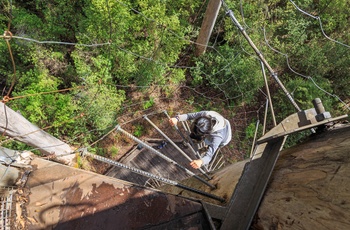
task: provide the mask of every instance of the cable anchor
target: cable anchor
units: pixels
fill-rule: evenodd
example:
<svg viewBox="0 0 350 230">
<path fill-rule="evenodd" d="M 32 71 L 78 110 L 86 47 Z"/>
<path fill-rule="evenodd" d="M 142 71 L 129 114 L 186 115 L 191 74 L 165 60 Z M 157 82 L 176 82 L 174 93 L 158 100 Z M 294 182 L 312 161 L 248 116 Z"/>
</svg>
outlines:
<svg viewBox="0 0 350 230">
<path fill-rule="evenodd" d="M 9 41 L 10 40 L 12 39 L 13 35 L 10 31 L 6 30 L 5 30 L 3 35 L 5 40 Z"/>
</svg>

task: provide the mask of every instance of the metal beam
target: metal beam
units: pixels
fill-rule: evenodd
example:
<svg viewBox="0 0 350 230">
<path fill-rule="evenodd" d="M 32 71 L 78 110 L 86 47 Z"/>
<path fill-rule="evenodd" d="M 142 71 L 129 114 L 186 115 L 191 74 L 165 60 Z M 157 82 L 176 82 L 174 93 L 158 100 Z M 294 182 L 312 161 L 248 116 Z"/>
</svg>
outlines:
<svg viewBox="0 0 350 230">
<path fill-rule="evenodd" d="M 238 230 L 245 230 L 249 229 L 253 218 L 262 198 L 280 152 L 280 151 L 284 144 L 286 137 L 280 137 L 266 144 L 261 157 L 246 164 L 243 175 L 242 175 L 240 180 L 235 189 L 227 208 L 227 212 L 221 227 L 220 230 L 229 230 L 233 229 Z"/>
<path fill-rule="evenodd" d="M 291 119 L 295 119 L 297 118 L 293 117 L 294 113 L 293 115 L 289 117 L 283 121 L 282 123 L 275 127 L 276 131 L 273 129 L 265 135 L 258 140 L 257 139 L 257 144 L 262 144 L 262 143 L 270 141 L 276 138 L 286 136 L 295 133 L 310 129 L 332 122 L 347 118 L 349 116 L 347 115 L 343 115 L 338 117 L 326 119 L 322 121 L 316 123 L 311 121 L 311 123 L 307 125 L 293 127 L 289 127 L 285 124 L 283 122 L 286 121 L 289 125 L 292 124 L 296 124 L 296 122 L 290 122 L 294 120 Z M 306 113 L 310 110 L 305 110 Z M 300 114 L 302 112 L 300 112 L 296 114 Z"/>
</svg>

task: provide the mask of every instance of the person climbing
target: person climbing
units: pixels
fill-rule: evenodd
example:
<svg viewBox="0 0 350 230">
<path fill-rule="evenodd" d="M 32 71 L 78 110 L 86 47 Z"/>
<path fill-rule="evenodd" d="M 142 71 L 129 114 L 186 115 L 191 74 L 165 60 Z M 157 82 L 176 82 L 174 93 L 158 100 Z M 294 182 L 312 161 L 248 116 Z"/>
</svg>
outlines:
<svg viewBox="0 0 350 230">
<path fill-rule="evenodd" d="M 201 111 L 199 112 L 177 115 L 169 119 L 169 123 L 173 126 L 176 125 L 180 121 L 193 120 L 191 127 L 191 132 L 190 137 L 195 140 L 200 141 L 204 140 L 205 143 L 208 147 L 204 155 L 201 159 L 193 160 L 190 164 L 193 168 L 197 169 L 204 165 L 208 165 L 218 148 L 227 145 L 230 141 L 232 137 L 230 122 L 218 113 L 214 111 Z"/>
</svg>

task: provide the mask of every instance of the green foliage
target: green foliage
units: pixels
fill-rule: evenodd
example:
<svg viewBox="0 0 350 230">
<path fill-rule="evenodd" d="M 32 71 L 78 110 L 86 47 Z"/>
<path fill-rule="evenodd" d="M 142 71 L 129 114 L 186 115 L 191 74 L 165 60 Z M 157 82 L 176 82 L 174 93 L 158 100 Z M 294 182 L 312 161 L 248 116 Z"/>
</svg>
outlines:
<svg viewBox="0 0 350 230">
<path fill-rule="evenodd" d="M 246 139 L 252 139 L 254 137 L 256 128 L 256 122 L 252 122 L 254 123 L 250 123 L 246 128 L 245 131 L 245 135 Z"/>
<path fill-rule="evenodd" d="M 194 85 L 202 84 L 204 85 L 209 84 L 205 87 L 209 87 L 225 92 L 225 96 L 229 98 L 235 98 L 242 95 L 239 100 L 244 103 L 251 103 L 253 100 L 258 89 L 263 86 L 263 81 L 260 64 L 255 58 L 238 55 L 234 58 L 235 50 L 227 45 L 220 46 L 219 53 L 209 53 L 196 59 L 196 68 L 192 70 L 193 81 Z M 228 56 L 222 56 L 221 54 L 224 54 Z M 227 61 L 233 59 L 233 61 L 229 62 Z"/>
<path fill-rule="evenodd" d="M 95 150 L 97 155 L 104 156 L 106 156 L 107 152 L 108 154 L 107 149 L 100 147 L 96 147 Z"/>
<path fill-rule="evenodd" d="M 74 115 L 76 108 L 71 101 L 71 97 L 66 94 L 53 93 L 58 89 L 59 81 L 58 79 L 48 75 L 45 70 L 41 71 L 36 68 L 23 74 L 18 81 L 18 88 L 22 90 L 20 92 L 14 91 L 13 96 L 24 96 L 24 98 L 15 100 L 11 103 L 12 109 L 17 110 L 26 118 L 40 127 L 52 126 L 53 130 L 60 135 L 65 134 L 72 127 L 73 121 L 70 120 L 74 117 Z M 61 123 L 65 123 L 65 125 L 61 127 Z"/>
<path fill-rule="evenodd" d="M 111 46 L 104 52 L 111 60 L 115 60 L 112 64 L 113 79 L 121 83 L 125 83 L 133 81 L 139 85 L 148 85 L 154 82 L 164 85 L 166 73 L 169 79 L 176 79 L 183 78 L 178 71 L 172 72 L 168 65 L 175 62 L 186 42 L 173 35 L 173 32 L 183 37 L 183 32 L 177 15 L 167 15 L 167 4 L 162 4 L 158 1 L 135 1 L 134 5 L 128 4 L 121 4 L 117 2 L 109 2 L 109 8 L 107 8 L 105 1 L 97 0 L 83 8 L 87 19 L 80 21 L 80 33 L 76 36 L 81 42 L 90 43 L 92 39 L 96 42 L 102 43 L 108 40 L 112 42 Z M 133 9 L 142 11 L 142 15 L 132 11 L 131 12 L 129 7 L 133 7 Z M 106 28 L 106 22 L 110 23 Z M 147 20 L 147 18 L 152 18 L 152 20 Z"/>
<path fill-rule="evenodd" d="M 2 147 L 14 150 L 17 150 L 22 151 L 27 150 L 32 152 L 36 155 L 41 156 L 43 155 L 37 150 L 33 149 L 34 148 L 25 144 L 15 140 L 7 141 L 6 142 L 5 138 L 0 138 L 0 141 L 4 141 L 5 142 L 1 144 Z"/>
<path fill-rule="evenodd" d="M 305 130 L 307 131 L 303 131 L 291 134 L 292 135 L 289 135 L 285 143 L 284 148 L 289 148 L 297 144 L 298 144 L 307 139 L 307 137 L 311 135 L 312 134 L 311 130 Z"/>
<path fill-rule="evenodd" d="M 84 164 L 83 162 L 84 160 L 80 155 L 79 153 L 76 158 L 76 167 L 82 169 Z"/>
<path fill-rule="evenodd" d="M 11 47 L 14 54 L 17 72 L 17 78 L 11 78 L 13 70 L 11 60 L 7 58 L 1 60 L 1 73 L 7 81 L 7 86 L 14 82 L 16 86 L 12 96 L 33 95 L 24 99 L 19 99 L 11 102 L 11 106 L 40 127 L 53 126 L 49 131 L 58 136 L 70 139 L 73 143 L 90 142 L 100 134 L 116 123 L 116 117 L 125 99 L 125 91 L 116 89 L 115 84 L 134 84 L 146 86 L 156 83 L 158 84 L 179 83 L 185 79 L 185 70 L 173 68 L 182 50 L 189 43 L 184 39 L 178 39 L 187 35 L 192 36 L 193 29 L 185 17 L 190 17 L 197 7 L 201 6 L 201 2 L 194 2 L 189 5 L 187 1 L 181 0 L 169 5 L 157 0 L 125 2 L 127 3 L 100 0 L 86 1 L 49 1 L 35 0 L 13 2 L 11 30 L 15 35 L 40 40 L 90 44 L 111 42 L 109 46 L 94 47 L 41 44 L 25 41 L 21 39 L 11 40 Z M 0 52 L 4 58 L 10 56 L 6 43 L 0 42 Z M 85 86 L 76 90 L 63 93 L 53 93 L 67 87 Z M 144 108 L 151 108 L 154 104 L 154 97 L 144 103 Z M 1 21 L 6 21 L 10 17 L 2 17 Z"/>
<path fill-rule="evenodd" d="M 94 140 L 115 124 L 117 114 L 123 111 L 123 104 L 127 99 L 127 86 L 139 86 L 143 90 L 147 90 L 147 86 L 164 85 L 162 91 L 171 98 L 173 88 L 186 82 L 192 87 L 207 92 L 211 92 L 225 102 L 221 103 L 195 98 L 197 94 L 186 92 L 187 102 L 198 109 L 242 105 L 254 105 L 258 102 L 257 92 L 264 87 L 260 63 L 249 44 L 242 36 L 230 17 L 224 17 L 224 11 L 220 10 L 219 19 L 205 54 L 199 57 L 193 57 L 193 42 L 197 37 L 205 9 L 202 1 L 171 1 L 155 0 L 111 1 L 100 0 L 82 1 L 75 0 L 27 1 L 21 0 L 13 2 L 11 14 L 9 2 L 2 4 L 0 22 L 4 30 L 11 19 L 11 32 L 16 36 L 44 41 L 58 41 L 90 45 L 110 43 L 103 46 L 96 46 L 41 44 L 13 38 L 9 41 L 15 62 L 17 74 L 14 74 L 12 63 L 7 45 L 3 39 L 0 43 L 0 72 L 1 84 L 8 89 L 12 82 L 16 84 L 10 96 L 27 96 L 10 102 L 10 106 L 41 127 L 53 126 L 49 131 L 61 138 L 68 138 L 78 144 L 87 143 Z M 326 38 L 324 34 L 345 44 L 350 44 L 350 29 L 348 25 L 349 6 L 347 0 L 321 1 L 304 0 L 296 2 L 299 7 L 315 16 L 321 16 L 323 32 L 318 21 L 298 11 L 291 2 L 278 0 L 264 1 L 247 0 L 243 2 L 233 1 L 227 3 L 248 34 L 270 64 L 302 109 L 310 108 L 312 99 L 317 97 L 321 98 L 326 109 L 333 113 L 339 112 L 339 102 L 329 95 L 334 93 L 347 101 L 350 95 L 350 88 L 346 86 L 350 81 L 350 49 Z M 272 88 L 274 106 L 279 121 L 295 111 L 285 94 L 276 88 L 276 84 L 269 81 Z M 277 53 L 264 43 L 265 39 L 261 27 L 265 27 L 268 43 L 282 53 L 288 55 L 288 64 L 285 55 Z M 140 106 L 146 109 L 153 107 L 157 98 L 150 98 Z M 133 134 L 140 136 L 145 132 L 144 127 L 138 125 Z M 59 93 L 55 91 L 78 86 L 83 88 Z M 251 123 L 246 130 L 246 136 L 251 138 L 253 127 Z M 177 68 L 181 65 L 194 68 Z"/>
<path fill-rule="evenodd" d="M 154 99 L 152 96 L 148 101 L 144 102 L 143 107 L 143 109 L 147 109 L 153 106 L 154 104 Z"/>
<path fill-rule="evenodd" d="M 248 158 L 251 151 L 253 141 L 254 141 L 255 134 L 258 139 L 260 134 L 261 136 L 262 130 L 262 125 L 258 123 L 254 120 L 253 119 L 245 129 L 244 131 L 245 131 L 244 139 L 242 140 L 240 144 L 242 148 L 246 150 L 246 157 Z M 258 128 L 257 126 L 258 124 Z"/>
<path fill-rule="evenodd" d="M 42 39 L 44 35 L 47 39 L 54 40 L 64 38 L 66 42 L 76 42 L 75 34 L 78 26 L 78 22 L 83 18 L 83 14 L 82 10 L 86 1 L 72 0 L 54 0 L 49 2 L 42 0 L 36 0 L 35 10 L 41 12 L 41 19 L 45 26 L 39 27 L 42 33 L 41 36 Z"/>
<path fill-rule="evenodd" d="M 119 152 L 119 148 L 115 146 L 112 146 L 110 149 L 110 155 L 113 157 L 117 156 Z"/>
<path fill-rule="evenodd" d="M 328 98 L 329 94 L 324 94 L 321 90 L 321 93 L 318 87 L 319 87 L 323 89 L 328 92 L 331 92 L 330 83 L 325 79 L 319 78 L 315 78 L 313 82 L 311 79 L 308 80 L 300 78 L 296 78 L 298 79 L 291 80 L 285 85 L 292 91 L 293 95 L 296 99 L 297 103 L 299 104 L 301 108 L 307 109 L 309 108 L 313 108 L 312 100 L 318 97 L 321 98 L 322 101 L 325 108 L 332 108 L 332 102 L 333 98 Z M 318 82 L 317 86 L 315 86 L 314 81 Z"/>
<path fill-rule="evenodd" d="M 285 11 L 283 7 L 277 7 L 273 10 L 269 21 L 274 22 L 268 25 L 268 31 L 274 31 L 269 37 L 273 38 L 273 45 L 276 45 L 280 51 L 288 54 L 290 64 L 294 70 L 308 76 L 315 77 L 322 82 L 324 77 L 335 81 L 341 81 L 331 86 L 336 87 L 342 85 L 343 80 L 349 80 L 349 75 L 344 72 L 344 66 L 348 65 L 350 50 L 330 40 L 325 38 L 324 33 L 329 37 L 349 45 L 350 41 L 350 36 L 343 36 L 349 32 L 346 16 L 349 12 L 349 8 L 345 6 L 347 1 L 343 0 L 331 1 L 320 1 L 316 3 L 309 0 L 307 1 L 301 1 L 296 3 L 301 9 L 321 18 L 322 24 L 321 29 L 319 21 L 307 16 L 296 9 L 292 4 L 288 4 Z M 288 71 L 285 60 L 281 59 L 281 65 Z M 345 88 L 345 97 L 350 95 Z M 344 90 L 339 90 L 338 93 L 343 95 Z M 276 5 L 283 2 L 277 1 Z"/>
<path fill-rule="evenodd" d="M 43 28 L 45 28 L 45 24 L 40 17 L 32 12 L 28 9 L 15 7 L 12 12 L 14 16 L 12 20 L 12 24 L 13 28 L 16 32 L 17 37 L 18 36 L 29 37 L 35 39 L 42 38 Z M 20 45 L 26 46 L 30 46 L 31 44 L 27 42 L 19 40 Z"/>
<path fill-rule="evenodd" d="M 139 137 L 142 136 L 143 132 L 144 134 L 144 127 L 141 125 L 137 124 L 135 127 L 135 129 L 133 133 L 133 134 L 135 137 Z"/>
<path fill-rule="evenodd" d="M 111 74 L 111 64 L 109 60 L 103 56 L 99 56 L 91 60 L 91 65 L 87 65 L 82 59 L 79 52 L 75 52 L 73 56 L 75 61 L 76 70 L 79 75 L 83 76 L 84 84 L 84 89 L 77 94 L 77 100 L 75 102 L 79 107 L 80 112 L 86 114 L 84 121 L 84 126 L 102 131 L 107 128 L 116 123 L 116 117 L 118 109 L 125 98 L 124 91 L 115 89 L 111 83 L 113 82 Z"/>
</svg>

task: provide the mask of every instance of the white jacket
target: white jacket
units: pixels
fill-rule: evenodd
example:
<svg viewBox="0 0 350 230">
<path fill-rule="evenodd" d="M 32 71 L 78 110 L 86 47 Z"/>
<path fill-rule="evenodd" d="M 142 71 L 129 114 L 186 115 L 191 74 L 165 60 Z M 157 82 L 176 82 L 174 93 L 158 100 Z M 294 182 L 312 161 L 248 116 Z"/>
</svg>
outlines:
<svg viewBox="0 0 350 230">
<path fill-rule="evenodd" d="M 218 113 L 214 111 L 201 111 L 199 112 L 191 113 L 178 115 L 178 120 L 180 121 L 193 120 L 204 116 L 208 117 L 209 116 L 216 121 L 214 125 L 211 133 L 205 136 L 205 143 L 209 146 L 207 151 L 202 159 L 204 166 L 210 162 L 216 151 L 220 146 L 224 146 L 228 144 L 232 137 L 231 127 L 229 121 L 222 116 Z"/>
</svg>

